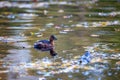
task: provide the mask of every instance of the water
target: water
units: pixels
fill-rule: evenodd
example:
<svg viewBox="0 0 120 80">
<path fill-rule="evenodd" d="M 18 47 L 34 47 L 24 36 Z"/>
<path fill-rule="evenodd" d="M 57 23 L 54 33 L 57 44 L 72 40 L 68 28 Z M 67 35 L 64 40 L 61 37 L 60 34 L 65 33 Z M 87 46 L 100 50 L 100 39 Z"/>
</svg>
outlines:
<svg viewBox="0 0 120 80">
<path fill-rule="evenodd" d="M 120 43 L 119 39 L 120 33 L 119 34 L 120 29 L 119 27 L 120 23 L 119 18 L 119 11 L 118 2 L 113 1 L 113 2 L 106 1 L 106 2 L 99 1 L 95 3 L 90 1 L 82 1 L 75 6 L 74 4 L 64 5 L 47 5 L 47 7 L 37 8 L 34 5 L 34 8 L 31 8 L 31 4 L 24 8 L 12 8 L 2 7 L 0 14 L 0 46 L 1 44 L 0 51 L 0 80 L 115 80 L 119 80 L 120 76 L 119 77 L 120 69 Z M 51 34 L 55 34 L 58 39 L 55 43 L 55 50 L 59 55 L 54 58 L 50 56 L 49 52 L 42 52 L 35 49 L 32 47 L 37 40 L 48 39 Z M 83 65 L 79 65 L 78 59 L 83 55 L 85 51 L 90 51 L 94 56 L 91 62 L 87 64 Z M 81 4 L 87 4 L 85 5 L 78 6 Z"/>
</svg>

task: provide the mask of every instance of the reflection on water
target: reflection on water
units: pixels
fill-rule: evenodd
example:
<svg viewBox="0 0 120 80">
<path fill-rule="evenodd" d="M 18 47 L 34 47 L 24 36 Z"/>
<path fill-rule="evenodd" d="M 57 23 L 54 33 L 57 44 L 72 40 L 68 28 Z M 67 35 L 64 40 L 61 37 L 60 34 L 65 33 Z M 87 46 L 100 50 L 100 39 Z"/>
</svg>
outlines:
<svg viewBox="0 0 120 80">
<path fill-rule="evenodd" d="M 12 8 L 2 7 L 0 15 L 0 52 L 0 80 L 80 80 L 78 79 L 85 80 L 119 80 L 120 76 L 119 77 L 120 69 L 120 43 L 119 39 L 120 34 L 119 33 L 120 29 L 119 27 L 120 23 L 119 18 L 119 8 L 109 2 L 108 2 L 110 6 L 105 5 L 104 7 L 105 2 L 100 1 L 96 2 L 98 4 L 94 6 L 94 2 L 90 1 L 84 1 L 75 5 L 73 4 L 63 5 L 62 1 L 59 5 L 44 5 L 48 8 L 41 8 L 35 9 L 35 7 L 43 6 L 43 4 L 37 3 L 33 6 L 34 3 L 27 4 L 25 3 L 21 4 L 15 3 L 13 4 L 18 4 L 19 8 Z M 48 52 L 42 52 L 34 49 L 32 44 L 38 40 L 47 39 L 51 34 L 55 34 L 58 39 L 55 43 L 55 48 L 59 55 L 55 57 L 51 57 Z M 79 59 L 83 55 L 85 51 L 89 51 L 92 56 L 90 63 L 84 64 L 80 64 Z M 86 5 L 78 6 L 82 3 Z M 117 5 L 119 3 L 113 2 Z M 101 12 L 102 9 L 105 12 Z M 115 12 L 111 12 L 112 9 Z M 10 4 L 12 3 L 6 2 Z M 62 6 L 60 5 L 62 2 Z M 47 11 L 47 13 L 44 12 Z M 57 3 L 52 3 L 55 4 Z"/>
<path fill-rule="evenodd" d="M 12 62 L 13 60 L 13 63 L 25 62 L 29 62 L 30 60 L 30 56 L 29 52 L 30 54 L 29 50 L 17 50 L 13 49 L 15 50 L 11 50 L 7 52 L 11 53 L 13 54 L 7 55 L 8 56 L 4 59 L 7 61 L 11 60 Z M 18 54 L 16 54 L 17 51 Z"/>
<path fill-rule="evenodd" d="M 12 20 L 14 21 L 10 21 L 13 22 L 32 22 L 32 20 Z"/>
</svg>

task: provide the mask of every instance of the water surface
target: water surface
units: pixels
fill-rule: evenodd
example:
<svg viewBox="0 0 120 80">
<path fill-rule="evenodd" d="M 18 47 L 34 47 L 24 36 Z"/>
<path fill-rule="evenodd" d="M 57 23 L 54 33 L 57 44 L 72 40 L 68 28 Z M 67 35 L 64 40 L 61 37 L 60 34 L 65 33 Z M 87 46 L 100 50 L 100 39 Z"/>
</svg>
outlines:
<svg viewBox="0 0 120 80">
<path fill-rule="evenodd" d="M 119 80 L 120 76 L 119 77 L 120 69 L 120 61 L 119 63 L 120 55 L 120 43 L 119 39 L 120 33 L 119 34 L 120 29 L 119 27 L 120 23 L 119 18 L 119 10 L 118 6 L 118 2 L 114 1 L 114 5 L 110 2 L 105 2 L 99 1 L 95 3 L 91 2 L 92 3 L 81 2 L 88 5 L 82 5 L 82 6 L 71 4 L 73 5 L 50 5 L 49 8 L 33 8 L 35 9 L 27 8 L 17 8 L 18 10 L 14 8 L 8 8 L 4 7 L 0 13 L 0 50 L 0 80 Z M 49 39 L 50 34 L 55 34 L 58 39 L 55 43 L 55 49 L 59 56 L 54 57 L 54 58 L 50 56 L 49 52 L 42 52 L 33 48 L 34 43 L 38 40 Z M 78 59 L 83 55 L 85 51 L 89 51 L 92 55 L 96 55 L 89 64 L 83 65 L 79 65 Z M 48 13 L 44 13 L 47 9 Z M 105 6 L 101 6 L 105 4 Z"/>
</svg>

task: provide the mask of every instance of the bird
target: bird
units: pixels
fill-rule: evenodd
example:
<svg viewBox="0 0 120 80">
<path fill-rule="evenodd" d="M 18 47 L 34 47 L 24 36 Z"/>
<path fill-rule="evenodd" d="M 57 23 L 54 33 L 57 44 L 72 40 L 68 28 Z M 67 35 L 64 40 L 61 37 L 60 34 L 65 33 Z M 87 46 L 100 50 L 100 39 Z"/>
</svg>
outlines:
<svg viewBox="0 0 120 80">
<path fill-rule="evenodd" d="M 54 45 L 54 40 L 58 40 L 57 39 L 55 35 L 51 35 L 49 38 L 49 40 L 40 40 L 34 43 L 34 48 L 41 51 L 49 51 L 51 56 L 56 56 L 57 54 L 54 49 L 55 48 Z"/>
</svg>

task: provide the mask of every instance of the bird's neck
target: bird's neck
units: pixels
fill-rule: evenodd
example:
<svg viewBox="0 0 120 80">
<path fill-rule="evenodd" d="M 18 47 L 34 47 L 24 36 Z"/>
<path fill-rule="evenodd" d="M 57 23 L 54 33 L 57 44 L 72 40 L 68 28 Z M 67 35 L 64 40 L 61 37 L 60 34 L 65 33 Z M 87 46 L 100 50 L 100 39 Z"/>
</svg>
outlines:
<svg viewBox="0 0 120 80">
<path fill-rule="evenodd" d="M 53 47 L 54 44 L 54 40 L 50 40 L 50 43 Z"/>
</svg>

